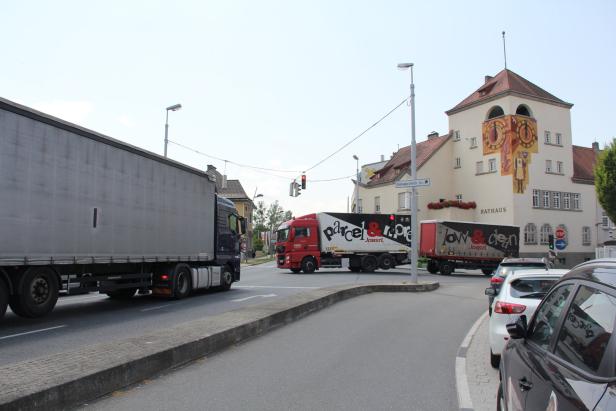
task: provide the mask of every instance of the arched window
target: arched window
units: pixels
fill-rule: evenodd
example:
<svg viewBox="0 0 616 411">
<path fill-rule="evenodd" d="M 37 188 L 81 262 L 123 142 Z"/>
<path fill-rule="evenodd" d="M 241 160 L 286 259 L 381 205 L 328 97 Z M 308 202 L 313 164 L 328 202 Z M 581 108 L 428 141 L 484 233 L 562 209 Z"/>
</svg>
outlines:
<svg viewBox="0 0 616 411">
<path fill-rule="evenodd" d="M 537 244 L 537 234 L 536 225 L 532 223 L 528 223 L 525 227 L 524 232 L 524 243 L 528 245 Z"/>
<path fill-rule="evenodd" d="M 490 119 L 495 118 L 500 116 L 504 116 L 504 112 L 502 108 L 499 106 L 495 106 L 491 108 L 488 115 L 488 119 Z"/>
<path fill-rule="evenodd" d="M 517 107 L 516 112 L 517 115 L 522 115 L 530 117 L 532 117 L 532 114 L 529 107 L 523 104 L 522 104 Z"/>
<path fill-rule="evenodd" d="M 589 226 L 586 226 L 582 227 L 582 245 L 591 245 L 591 229 Z"/>
<path fill-rule="evenodd" d="M 549 235 L 553 234 L 552 228 L 550 224 L 544 224 L 541 226 L 540 233 L 540 244 L 543 245 L 548 245 L 549 243 Z"/>
</svg>

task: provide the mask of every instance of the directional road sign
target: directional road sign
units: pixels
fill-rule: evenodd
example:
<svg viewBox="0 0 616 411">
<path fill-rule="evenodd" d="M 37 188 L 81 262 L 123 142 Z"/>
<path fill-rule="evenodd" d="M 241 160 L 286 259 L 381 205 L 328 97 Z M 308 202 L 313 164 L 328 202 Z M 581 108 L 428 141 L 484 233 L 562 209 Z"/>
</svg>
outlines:
<svg viewBox="0 0 616 411">
<path fill-rule="evenodd" d="M 421 179 L 409 180 L 399 181 L 395 183 L 395 187 L 398 188 L 406 188 L 417 187 L 430 186 L 431 182 L 429 178 L 424 178 L 426 179 Z"/>
<path fill-rule="evenodd" d="M 557 239 L 555 242 L 555 246 L 557 250 L 564 250 L 567 246 L 567 242 L 563 239 Z"/>
</svg>

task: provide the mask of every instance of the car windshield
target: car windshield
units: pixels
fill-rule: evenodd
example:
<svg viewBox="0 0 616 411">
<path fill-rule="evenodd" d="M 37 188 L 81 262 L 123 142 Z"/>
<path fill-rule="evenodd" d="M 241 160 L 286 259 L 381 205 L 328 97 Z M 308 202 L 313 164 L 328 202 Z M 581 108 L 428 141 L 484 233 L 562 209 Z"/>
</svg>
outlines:
<svg viewBox="0 0 616 411">
<path fill-rule="evenodd" d="M 287 227 L 288 228 L 280 229 L 277 232 L 277 241 L 279 242 L 283 242 L 287 240 L 289 236 L 290 229 Z"/>
<path fill-rule="evenodd" d="M 497 275 L 504 278 L 509 274 L 516 271 L 521 270 L 536 268 L 545 268 L 545 264 L 541 263 L 537 263 L 535 264 L 513 265 L 500 266 L 497 272 Z"/>
<path fill-rule="evenodd" d="M 556 278 L 520 278 L 511 282 L 510 287 L 510 295 L 515 298 L 527 298 L 542 299 L 551 287 L 558 279 Z"/>
</svg>

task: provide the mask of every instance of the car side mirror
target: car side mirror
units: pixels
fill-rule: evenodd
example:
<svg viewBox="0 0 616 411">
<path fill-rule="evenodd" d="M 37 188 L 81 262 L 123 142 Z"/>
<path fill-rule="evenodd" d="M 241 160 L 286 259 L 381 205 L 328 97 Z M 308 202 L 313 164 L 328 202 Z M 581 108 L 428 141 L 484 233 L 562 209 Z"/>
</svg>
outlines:
<svg viewBox="0 0 616 411">
<path fill-rule="evenodd" d="M 488 296 L 492 296 L 492 297 L 496 296 L 496 290 L 495 290 L 491 287 L 485 289 L 484 294 Z"/>
<path fill-rule="evenodd" d="M 515 323 L 507 324 L 506 327 L 509 334 L 512 339 L 519 339 L 526 338 L 528 330 L 527 319 L 526 315 L 521 315 Z"/>
</svg>

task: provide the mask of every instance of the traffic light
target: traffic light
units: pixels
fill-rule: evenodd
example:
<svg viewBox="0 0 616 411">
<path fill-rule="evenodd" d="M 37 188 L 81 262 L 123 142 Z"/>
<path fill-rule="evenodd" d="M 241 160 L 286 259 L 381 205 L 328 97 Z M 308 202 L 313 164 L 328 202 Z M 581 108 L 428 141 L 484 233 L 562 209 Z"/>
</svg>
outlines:
<svg viewBox="0 0 616 411">
<path fill-rule="evenodd" d="M 290 184 L 289 191 L 289 196 L 294 197 L 295 195 L 295 182 L 291 182 Z"/>
<path fill-rule="evenodd" d="M 554 239 L 554 235 L 550 234 L 548 236 L 548 246 L 550 250 L 554 250 L 555 248 Z"/>
<path fill-rule="evenodd" d="M 302 186 L 299 183 L 295 182 L 294 181 L 295 187 L 295 195 L 296 197 L 300 195 L 301 193 Z"/>
<path fill-rule="evenodd" d="M 306 189 L 306 176 L 307 175 L 303 174 L 301 176 L 301 187 L 302 189 Z"/>
</svg>

